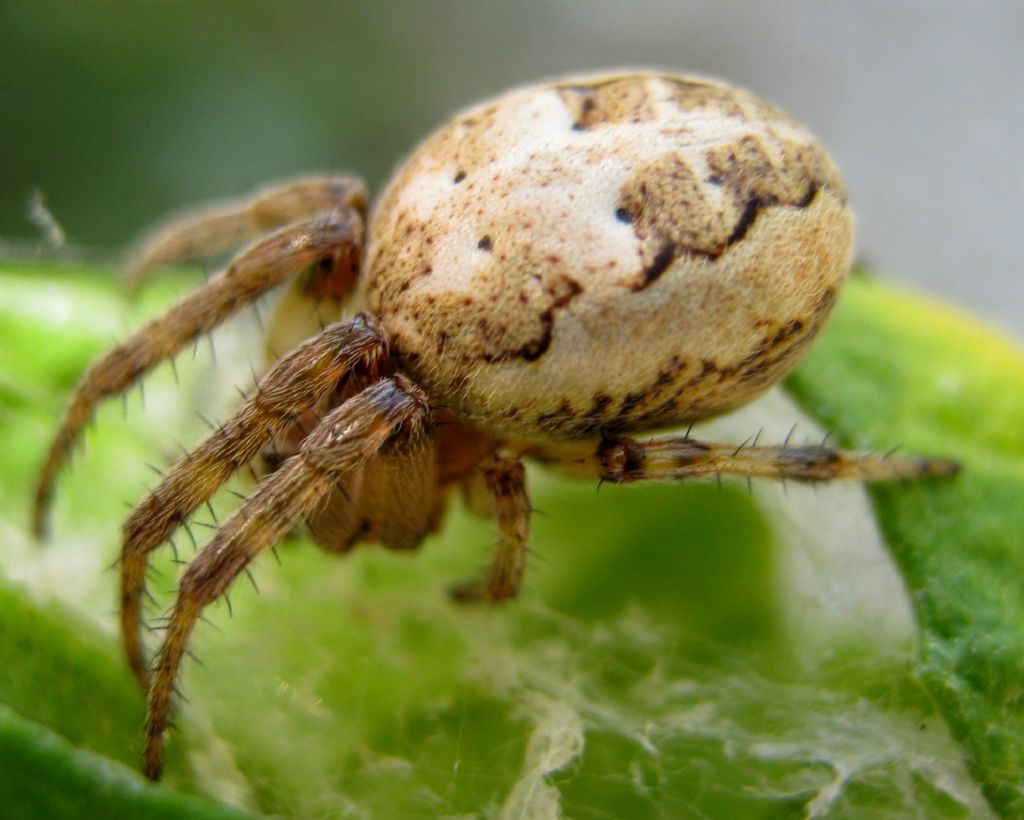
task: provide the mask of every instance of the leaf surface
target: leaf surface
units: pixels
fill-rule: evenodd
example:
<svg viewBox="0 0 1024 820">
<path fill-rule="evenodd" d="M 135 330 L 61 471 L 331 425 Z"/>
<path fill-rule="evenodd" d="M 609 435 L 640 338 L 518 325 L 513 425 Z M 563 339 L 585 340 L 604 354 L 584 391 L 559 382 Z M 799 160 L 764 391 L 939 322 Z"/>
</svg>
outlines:
<svg viewBox="0 0 1024 820">
<path fill-rule="evenodd" d="M 177 381 L 166 367 L 146 382 L 146 406 L 133 394 L 126 412 L 110 401 L 58 489 L 53 543 L 40 549 L 24 531 L 33 472 L 68 391 L 90 358 L 188 284 L 164 279 L 133 304 L 94 271 L 7 265 L 0 272 L 0 432 L 9 447 L 0 482 L 0 747 L 8 784 L 25 784 L 18 794 L 0 787 L 0 815 L 70 816 L 98 796 L 134 816 L 171 816 L 183 806 L 204 817 L 223 810 L 188 795 L 198 793 L 257 813 L 316 817 L 472 816 L 904 816 L 969 817 L 1019 813 L 1021 621 L 1024 365 L 1019 350 L 961 317 L 860 278 L 852 282 L 820 344 L 788 384 L 801 403 L 851 444 L 953 455 L 965 464 L 957 480 L 874 487 L 870 507 L 860 490 L 704 484 L 600 489 L 532 470 L 534 553 L 523 600 L 501 609 L 456 607 L 443 590 L 485 565 L 494 534 L 456 504 L 440 533 L 413 556 L 362 548 L 342 560 L 295 540 L 254 567 L 260 596 L 244 580 L 231 591 L 234 616 L 214 605 L 193 646 L 204 666 L 188 663 L 163 786 L 151 788 L 126 768 L 137 760 L 143 704 L 117 654 L 114 609 L 119 522 L 152 480 L 144 463 L 167 464 L 175 455 L 172 433 L 191 446 L 203 436 L 191 409 L 224 418 L 234 381 L 244 384 L 255 336 L 243 327 L 218 334 L 216 365 L 205 350 L 179 357 Z M 789 426 L 800 412 L 786 403 L 757 405 L 738 424 Z M 176 569 L 167 550 L 155 561 L 152 588 L 163 606 L 170 602 Z M 867 547 L 878 521 L 900 574 Z M 68 789 L 41 790 L 47 781 L 69 783 L 82 796 L 77 808 Z M 237 503 L 227 494 L 214 505 L 221 517 Z"/>
</svg>

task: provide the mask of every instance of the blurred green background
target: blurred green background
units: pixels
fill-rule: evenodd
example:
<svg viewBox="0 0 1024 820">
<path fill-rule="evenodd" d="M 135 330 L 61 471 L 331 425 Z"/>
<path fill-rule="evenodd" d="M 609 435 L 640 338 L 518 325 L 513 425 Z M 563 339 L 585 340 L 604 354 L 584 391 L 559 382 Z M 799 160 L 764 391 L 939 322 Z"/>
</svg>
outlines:
<svg viewBox="0 0 1024 820">
<path fill-rule="evenodd" d="M 0 6 L 0 231 L 9 253 L 32 254 L 21 242 L 39 237 L 24 213 L 31 191 L 38 188 L 73 243 L 103 257 L 168 210 L 209 198 L 237 194 L 280 176 L 311 170 L 352 170 L 363 174 L 375 190 L 419 138 L 457 109 L 509 86 L 566 71 L 621 65 L 650 65 L 721 76 L 756 90 L 806 122 L 830 146 L 846 175 L 858 216 L 860 253 L 875 267 L 944 295 L 1024 335 L 1024 250 L 1017 222 L 1024 184 L 1017 146 L 1024 117 L 1024 4 L 991 0 L 969 4 L 822 3 L 804 0 L 759 4 L 731 1 L 636 0 L 626 3 L 567 0 L 377 2 L 179 0 L 172 2 L 5 0 Z"/>
</svg>

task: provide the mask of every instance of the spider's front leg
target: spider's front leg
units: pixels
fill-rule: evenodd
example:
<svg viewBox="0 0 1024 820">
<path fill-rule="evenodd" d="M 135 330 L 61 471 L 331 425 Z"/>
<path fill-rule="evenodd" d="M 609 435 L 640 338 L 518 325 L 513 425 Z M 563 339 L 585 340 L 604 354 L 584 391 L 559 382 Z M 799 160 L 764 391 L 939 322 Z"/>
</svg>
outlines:
<svg viewBox="0 0 1024 820">
<path fill-rule="evenodd" d="M 149 554 L 170 536 L 196 508 L 210 499 L 235 471 L 253 459 L 264 445 L 308 411 L 313 410 L 345 379 L 353 376 L 373 382 L 390 370 L 386 340 L 374 319 L 361 314 L 350 321 L 333 324 L 277 364 L 261 381 L 254 395 L 196 449 L 180 458 L 167 472 L 158 487 L 136 506 L 124 525 L 120 565 L 121 581 L 121 621 L 122 637 L 128 662 L 137 680 L 145 688 L 147 672 L 140 638 L 141 602 Z"/>
<path fill-rule="evenodd" d="M 398 375 L 374 383 L 325 416 L 315 430 L 305 439 L 298 454 L 289 459 L 258 488 L 186 568 L 168 624 L 166 637 L 158 655 L 149 692 L 144 768 L 147 778 L 158 779 L 161 770 L 163 737 L 168 721 L 170 700 L 191 633 L 204 608 L 224 594 L 233 581 L 259 553 L 275 544 L 300 518 L 315 510 L 344 474 L 361 466 L 394 436 L 408 437 L 413 442 L 432 434 L 431 413 L 426 397 L 405 377 Z"/>
<path fill-rule="evenodd" d="M 529 453 L 544 461 L 558 463 L 575 472 L 581 472 L 611 483 L 629 483 L 643 481 L 670 481 L 705 476 L 729 475 L 815 482 L 844 478 L 866 481 L 886 481 L 934 476 L 953 476 L 959 471 L 958 463 L 945 459 L 840 450 L 823 445 L 795 446 L 784 444 L 779 446 L 737 445 L 702 442 L 684 434 L 657 438 L 644 442 L 624 437 L 608 438 L 586 449 L 571 445 L 564 448 L 532 448 Z"/>
<path fill-rule="evenodd" d="M 100 401 L 121 392 L 158 364 L 173 357 L 198 336 L 211 330 L 240 308 L 251 303 L 276 285 L 317 264 L 329 278 L 341 280 L 354 287 L 360 262 L 363 234 L 362 217 L 354 210 L 347 210 L 287 227 L 243 251 L 225 270 L 191 293 L 89 367 L 77 387 L 38 477 L 33 512 L 33 529 L 38 536 L 43 536 L 55 478 L 73 443 L 89 420 Z"/>
</svg>

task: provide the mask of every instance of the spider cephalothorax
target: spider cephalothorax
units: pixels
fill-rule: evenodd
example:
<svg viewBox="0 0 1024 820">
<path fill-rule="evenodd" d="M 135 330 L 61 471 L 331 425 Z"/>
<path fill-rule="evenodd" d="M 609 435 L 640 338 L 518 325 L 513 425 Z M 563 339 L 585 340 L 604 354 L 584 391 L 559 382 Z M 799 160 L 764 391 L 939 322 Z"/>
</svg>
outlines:
<svg viewBox="0 0 1024 820">
<path fill-rule="evenodd" d="M 311 177 L 281 184 L 250 198 L 189 213 L 155 232 L 136 252 L 134 274 L 164 263 L 209 256 L 273 230 L 237 256 L 228 268 L 90 367 L 75 393 L 41 474 L 36 497 L 35 526 L 41 533 L 57 469 L 99 401 L 122 390 L 232 313 L 288 279 L 293 282 L 270 329 L 270 349 L 295 349 L 266 373 L 254 395 L 201 445 L 178 461 L 125 522 L 121 563 L 122 635 L 131 668 L 149 694 L 145 772 L 158 777 L 171 694 L 192 631 L 204 607 L 220 597 L 251 560 L 305 518 L 318 545 L 343 552 L 363 540 L 412 549 L 436 526 L 452 490 L 487 498 L 501 536 L 487 577 L 456 588 L 457 598 L 503 600 L 518 593 L 526 558 L 530 509 L 521 457 L 527 457 L 615 483 L 722 474 L 817 480 L 847 477 L 876 480 L 952 473 L 956 465 L 938 459 L 894 458 L 815 447 L 718 445 L 676 434 L 641 442 L 626 434 L 693 421 L 743 404 L 792 369 L 827 317 L 851 260 L 852 224 L 838 170 L 802 125 L 746 92 L 717 82 L 650 72 L 623 72 L 563 79 L 514 91 L 457 116 L 421 145 L 390 182 L 365 226 L 363 186 L 349 177 Z M 263 454 L 267 477 L 184 571 L 162 648 L 150 672 L 140 642 L 140 604 L 149 555 L 237 471 Z M 343 318 L 359 300 L 365 312 Z M 322 330 L 309 316 L 335 322 Z"/>
</svg>

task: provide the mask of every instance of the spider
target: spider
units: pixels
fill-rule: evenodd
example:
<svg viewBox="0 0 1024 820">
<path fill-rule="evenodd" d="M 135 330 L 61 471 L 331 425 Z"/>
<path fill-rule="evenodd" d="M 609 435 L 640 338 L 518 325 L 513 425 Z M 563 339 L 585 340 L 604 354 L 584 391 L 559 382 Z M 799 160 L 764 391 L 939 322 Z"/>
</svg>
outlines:
<svg viewBox="0 0 1024 820">
<path fill-rule="evenodd" d="M 364 186 L 348 176 L 316 176 L 283 182 L 246 199 L 204 207 L 172 220 L 142 242 L 128 269 L 136 277 L 157 266 L 216 255 L 255 240 L 222 271 L 89 367 L 74 394 L 38 479 L 34 526 L 42 534 L 58 468 L 100 400 L 119 393 L 230 315 L 284 281 L 290 285 L 268 333 L 270 349 L 289 349 L 232 417 L 174 465 L 124 523 L 120 563 L 121 633 L 129 665 L 148 695 L 144 772 L 158 779 L 174 686 L 196 621 L 255 557 L 305 520 L 314 541 L 327 551 L 346 552 L 360 541 L 411 550 L 437 527 L 450 496 L 460 490 L 496 519 L 499 538 L 488 573 L 453 590 L 457 600 L 502 601 L 516 596 L 523 578 L 531 512 L 523 458 L 608 482 L 672 481 L 719 474 L 817 481 L 841 478 L 885 480 L 954 474 L 951 460 L 840 451 L 827 446 L 713 444 L 678 433 L 641 441 L 635 434 L 697 421 L 742 405 L 790 372 L 823 325 L 851 262 L 852 222 L 840 176 L 825 150 L 803 126 L 750 93 L 710 80 L 640 70 L 559 79 L 519 89 L 460 113 L 426 140 L 395 173 L 367 220 Z M 183 571 L 162 646 L 150 671 L 141 645 L 141 603 L 148 557 L 241 467 L 259 461 L 265 478 Z M 309 326 L 308 316 L 328 316 L 333 324 Z"/>
</svg>

